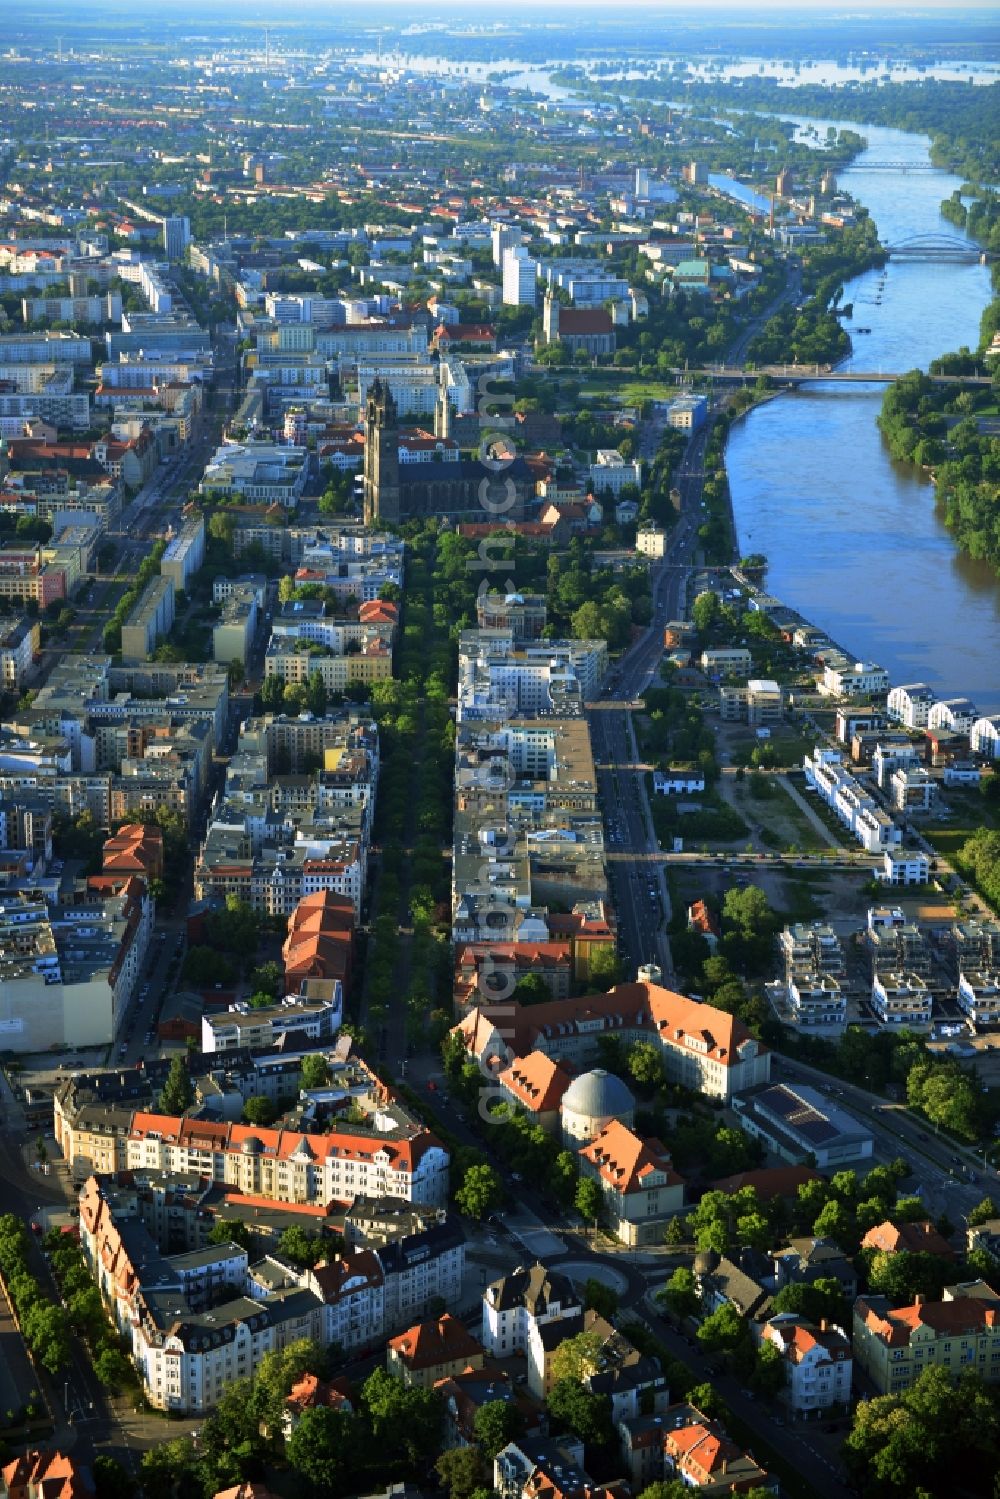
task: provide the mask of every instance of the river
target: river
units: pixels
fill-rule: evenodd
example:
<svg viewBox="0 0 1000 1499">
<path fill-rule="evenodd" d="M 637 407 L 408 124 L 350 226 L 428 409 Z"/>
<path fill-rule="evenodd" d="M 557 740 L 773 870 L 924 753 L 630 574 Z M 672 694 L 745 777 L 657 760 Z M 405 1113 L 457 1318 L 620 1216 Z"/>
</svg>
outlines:
<svg viewBox="0 0 1000 1499">
<path fill-rule="evenodd" d="M 768 555 L 768 589 L 857 655 L 883 663 L 895 683 L 922 680 L 944 696 L 969 695 L 984 713 L 1000 711 L 1000 583 L 992 569 L 960 555 L 936 511 L 933 485 L 920 473 L 892 461 L 875 423 L 882 387 L 819 385 L 782 396 L 750 413 L 730 434 L 727 463 L 741 549 Z M 990 297 L 989 270 L 981 265 L 890 261 L 883 271 L 868 272 L 847 284 L 844 301 L 853 303 L 853 355 L 843 366 L 876 371 L 924 367 L 937 355 L 964 344 L 976 347 L 980 315 Z M 871 211 L 882 239 L 894 244 L 916 235 L 960 233 L 939 215 L 939 204 L 961 181 L 945 172 L 864 171 L 865 161 L 927 162 L 926 138 L 895 130 L 858 124 L 849 126 L 868 137 L 868 149 L 838 181 Z M 810 121 L 822 134 L 826 122 Z"/>
</svg>

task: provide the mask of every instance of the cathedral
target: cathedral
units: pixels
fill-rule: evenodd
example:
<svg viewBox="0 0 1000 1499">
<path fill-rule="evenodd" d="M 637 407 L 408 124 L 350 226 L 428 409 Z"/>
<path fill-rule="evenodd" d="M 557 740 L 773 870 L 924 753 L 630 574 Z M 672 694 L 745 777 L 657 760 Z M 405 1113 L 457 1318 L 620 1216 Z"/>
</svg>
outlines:
<svg viewBox="0 0 1000 1499">
<path fill-rule="evenodd" d="M 370 388 L 366 405 L 364 467 L 364 519 L 366 524 L 401 522 L 409 519 L 436 516 L 454 521 L 523 520 L 529 516 L 534 487 L 529 469 L 521 456 L 503 468 L 494 468 L 477 459 L 404 463 L 399 462 L 399 429 L 395 401 L 387 385 L 376 379 Z"/>
</svg>

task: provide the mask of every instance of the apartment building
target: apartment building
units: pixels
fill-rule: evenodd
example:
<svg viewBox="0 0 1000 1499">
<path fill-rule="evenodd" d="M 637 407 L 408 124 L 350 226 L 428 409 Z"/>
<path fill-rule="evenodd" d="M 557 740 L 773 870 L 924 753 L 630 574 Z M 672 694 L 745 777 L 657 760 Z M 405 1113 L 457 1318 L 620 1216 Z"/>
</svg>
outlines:
<svg viewBox="0 0 1000 1499">
<path fill-rule="evenodd" d="M 846 1411 L 851 1403 L 853 1363 L 851 1342 L 840 1327 L 822 1322 L 817 1326 L 797 1313 L 781 1313 L 771 1318 L 762 1329 L 762 1341 L 776 1347 L 783 1360 L 786 1381 L 783 1399 L 792 1413 L 805 1416 L 818 1412 Z"/>
<path fill-rule="evenodd" d="M 37 895 L 6 896 L 0 906 L 0 1022 L 8 1049 L 15 1052 L 43 1051 L 54 1047 L 103 1045 L 113 1041 L 139 978 L 153 930 L 153 906 L 144 881 L 137 877 L 93 877 L 75 904 L 50 909 Z"/>
<path fill-rule="evenodd" d="M 701 1499 L 724 1499 L 731 1494 L 754 1490 L 777 1492 L 778 1483 L 753 1457 L 730 1438 L 721 1423 L 704 1415 L 698 1408 L 686 1403 L 671 1405 L 661 1411 L 626 1419 L 617 1425 L 631 1490 L 637 1494 L 655 1483 L 678 1480 Z"/>
<path fill-rule="evenodd" d="M 160 576 L 171 580 L 177 592 L 187 590 L 194 576 L 203 565 L 205 556 L 205 520 L 203 515 L 199 514 L 185 519 L 179 532 L 168 543 L 160 562 Z"/>
<path fill-rule="evenodd" d="M 443 1206 L 447 1200 L 449 1155 L 444 1146 L 386 1093 L 361 1122 L 348 1124 L 327 1134 L 306 1134 L 300 1130 L 268 1129 L 133 1111 L 114 1111 L 107 1117 L 112 1139 L 100 1154 L 111 1166 L 99 1166 L 84 1153 L 102 1133 L 93 1117 L 63 1122 L 61 1143 L 67 1163 L 87 1169 L 197 1172 L 244 1195 L 281 1203 L 350 1203 L 358 1194 L 375 1197 L 389 1195 L 432 1206 Z"/>
<path fill-rule="evenodd" d="M 932 731 L 942 730 L 961 735 L 969 735 L 974 725 L 979 720 L 979 713 L 974 703 L 969 698 L 956 698 L 952 699 L 935 701 L 928 714 L 927 728 Z"/>
<path fill-rule="evenodd" d="M 915 973 L 889 971 L 875 974 L 872 985 L 871 1004 L 876 1017 L 882 1025 L 903 1027 L 916 1030 L 928 1030 L 932 1022 L 933 1000 L 925 978 Z"/>
<path fill-rule="evenodd" d="M 594 461 L 590 468 L 590 482 L 595 496 L 610 494 L 617 499 L 626 487 L 640 489 L 642 482 L 642 464 L 640 460 L 626 461 L 616 449 L 597 449 Z"/>
<path fill-rule="evenodd" d="M 221 603 L 219 620 L 213 627 L 212 655 L 215 661 L 227 665 L 235 661 L 246 667 L 257 630 L 258 622 L 258 592 L 251 584 L 241 588 L 233 588 Z"/>
<path fill-rule="evenodd" d="M 859 1298 L 854 1306 L 852 1340 L 855 1359 L 880 1394 L 899 1394 L 910 1389 L 923 1369 L 940 1365 L 956 1380 L 968 1368 L 990 1383 L 1000 1380 L 1000 1297 L 982 1280 L 945 1287 L 941 1301 L 931 1301 L 920 1295 L 911 1305 L 893 1308 L 886 1297 L 869 1295 Z"/>
<path fill-rule="evenodd" d="M 812 755 L 805 758 L 803 767 L 808 788 L 818 793 L 867 851 L 874 854 L 896 847 L 901 843 L 901 831 L 843 764 L 838 753 L 817 746 Z"/>
<path fill-rule="evenodd" d="M 464 1260 L 464 1242 L 457 1226 L 445 1224 L 380 1252 L 367 1248 L 333 1254 L 310 1269 L 299 1270 L 282 1260 L 267 1257 L 251 1265 L 247 1253 L 233 1242 L 165 1256 L 126 1196 L 123 1201 L 91 1176 L 80 1198 L 80 1241 L 108 1310 L 127 1341 L 147 1399 L 155 1409 L 198 1415 L 212 1410 L 233 1380 L 252 1378 L 264 1355 L 307 1337 L 325 1347 L 335 1343 L 349 1355 L 379 1342 L 443 1290 L 454 1297 L 459 1291 Z"/>
<path fill-rule="evenodd" d="M 967 1017 L 974 1029 L 991 1028 L 1000 1024 L 1000 971 L 995 969 L 991 971 L 977 970 L 963 970 L 959 976 L 957 995 L 957 1006 Z"/>
<path fill-rule="evenodd" d="M 133 664 L 149 659 L 159 642 L 173 627 L 175 590 L 173 579 L 161 575 L 150 580 L 121 628 L 121 647 L 123 664 Z"/>
<path fill-rule="evenodd" d="M 887 695 L 886 712 L 888 718 L 914 730 L 925 728 L 928 723 L 929 712 L 935 701 L 935 695 L 930 687 L 925 683 L 920 682 L 893 687 Z"/>
<path fill-rule="evenodd" d="M 551 1388 L 551 1372 L 547 1367 L 549 1354 L 564 1340 L 583 1331 L 583 1305 L 571 1279 L 556 1271 L 549 1271 L 539 1261 L 527 1268 L 520 1268 L 490 1284 L 483 1293 L 481 1340 L 487 1355 L 499 1361 L 520 1353 L 527 1357 L 527 1388 L 540 1400 Z"/>
<path fill-rule="evenodd" d="M 888 672 L 882 667 L 870 661 L 854 662 L 843 665 L 827 665 L 818 687 L 823 694 L 838 698 L 854 698 L 878 696 L 887 693 L 890 685 Z"/>
<path fill-rule="evenodd" d="M 1000 715 L 978 717 L 970 729 L 970 747 L 973 752 L 992 760 L 1000 759 Z"/>
<path fill-rule="evenodd" d="M 40 626 L 37 620 L 25 615 L 0 615 L 0 689 L 7 692 L 18 692 L 30 673 L 41 648 Z"/>
<path fill-rule="evenodd" d="M 337 982 L 329 999 L 309 1001 L 294 996 L 268 1007 L 253 1007 L 242 1001 L 220 1013 L 206 1012 L 201 1019 L 201 1049 L 204 1056 L 230 1051 L 255 1051 L 275 1047 L 287 1033 L 311 1040 L 332 1040 L 339 1029 L 342 1016 L 342 989 Z"/>
<path fill-rule="evenodd" d="M 729 647 L 703 650 L 700 657 L 700 667 L 713 678 L 722 676 L 748 677 L 752 666 L 752 654 L 747 647 Z"/>
<path fill-rule="evenodd" d="M 892 848 L 884 850 L 881 870 L 876 871 L 875 877 L 890 885 L 920 885 L 927 884 L 930 878 L 930 858 L 923 850 L 915 849 Z"/>
</svg>

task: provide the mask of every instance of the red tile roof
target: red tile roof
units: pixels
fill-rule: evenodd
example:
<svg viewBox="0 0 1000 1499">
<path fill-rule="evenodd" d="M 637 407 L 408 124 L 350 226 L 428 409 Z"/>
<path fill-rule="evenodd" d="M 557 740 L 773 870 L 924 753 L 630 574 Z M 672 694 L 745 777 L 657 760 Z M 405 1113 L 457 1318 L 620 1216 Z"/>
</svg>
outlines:
<svg viewBox="0 0 1000 1499">
<path fill-rule="evenodd" d="M 482 1358 L 484 1351 L 480 1342 L 452 1314 L 446 1313 L 440 1317 L 415 1324 L 402 1333 L 388 1340 L 387 1347 L 400 1361 L 413 1370 L 433 1367 L 442 1364 L 460 1362 L 465 1368 L 473 1358 Z"/>
<path fill-rule="evenodd" d="M 601 1180 L 616 1191 L 626 1194 L 644 1190 L 651 1176 L 660 1172 L 665 1180 L 657 1186 L 681 1186 L 684 1180 L 673 1168 L 669 1154 L 659 1140 L 642 1138 L 618 1120 L 612 1120 L 579 1154 L 594 1166 Z"/>
</svg>

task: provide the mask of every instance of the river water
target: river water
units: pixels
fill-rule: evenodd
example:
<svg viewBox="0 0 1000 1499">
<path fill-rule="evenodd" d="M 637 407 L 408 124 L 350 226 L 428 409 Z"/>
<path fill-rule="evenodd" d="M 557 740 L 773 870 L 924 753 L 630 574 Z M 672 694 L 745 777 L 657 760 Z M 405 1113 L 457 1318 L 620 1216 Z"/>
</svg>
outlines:
<svg viewBox="0 0 1000 1499">
<path fill-rule="evenodd" d="M 883 388 L 872 386 L 839 387 L 827 384 L 787 394 L 754 411 L 732 429 L 727 464 L 741 549 L 768 555 L 768 589 L 826 631 L 847 650 L 885 665 L 894 683 L 922 680 L 944 696 L 969 695 L 985 713 L 1000 711 L 1000 581 L 992 570 L 959 554 L 936 509 L 933 485 L 918 472 L 892 461 L 875 423 Z M 890 261 L 884 270 L 865 273 L 847 285 L 844 301 L 853 303 L 853 354 L 843 367 L 877 371 L 906 371 L 963 344 L 976 347 L 980 314 L 990 298 L 989 269 L 978 265 Z M 917 235 L 960 233 L 939 214 L 939 204 L 960 182 L 945 172 L 864 171 L 865 161 L 927 162 L 927 140 L 892 129 L 853 125 L 868 138 L 869 148 L 839 180 L 842 186 L 870 209 L 883 240 L 893 244 Z M 823 134 L 826 122 L 810 121 Z"/>
</svg>

